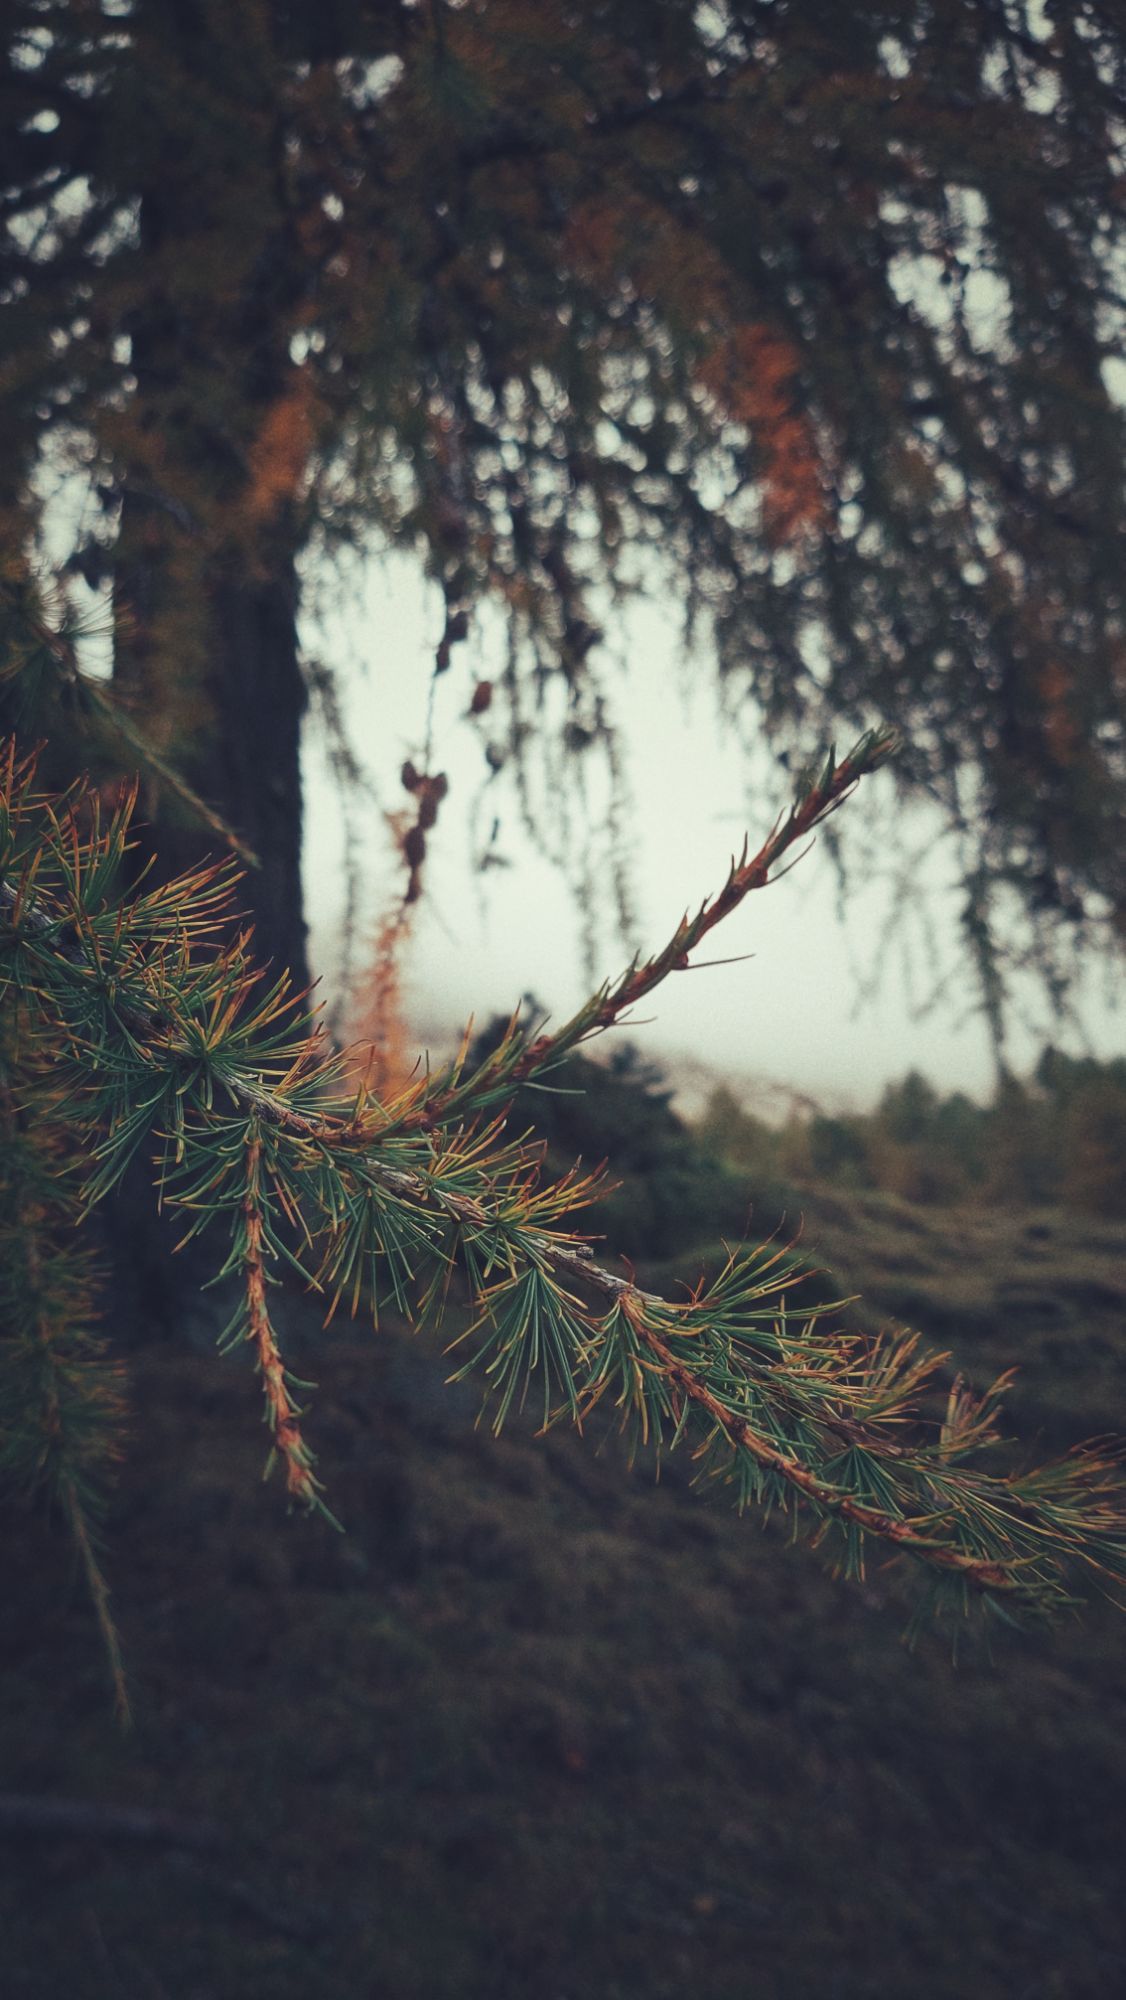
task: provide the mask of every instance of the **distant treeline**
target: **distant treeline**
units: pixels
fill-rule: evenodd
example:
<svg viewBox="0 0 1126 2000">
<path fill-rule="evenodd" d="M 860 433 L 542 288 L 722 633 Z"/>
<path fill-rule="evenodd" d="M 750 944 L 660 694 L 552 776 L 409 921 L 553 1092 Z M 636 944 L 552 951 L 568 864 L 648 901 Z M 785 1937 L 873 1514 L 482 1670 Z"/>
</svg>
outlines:
<svg viewBox="0 0 1126 2000">
<path fill-rule="evenodd" d="M 767 1235 L 802 1211 L 805 1191 L 882 1192 L 914 1203 L 1070 1206 L 1098 1216 L 1126 1218 L 1126 1058 L 1104 1063 L 1045 1050 L 1031 1078 L 1007 1081 L 992 1105 L 980 1106 L 960 1091 L 943 1096 L 916 1072 L 888 1087 L 874 1112 L 841 1116 L 797 1112 L 780 1128 L 756 1116 L 726 1086 L 715 1089 L 702 1118 L 688 1125 L 672 1106 L 673 1091 L 664 1073 L 634 1046 L 619 1043 L 604 1064 L 575 1056 L 543 1085 L 518 1092 L 511 1123 L 535 1127 L 547 1146 L 550 1170 L 562 1172 L 579 1156 L 588 1167 L 609 1161 L 611 1189 L 580 1222 L 630 1258 L 664 1261 L 701 1247 Z M 480 1037 L 476 1053 L 484 1055 L 504 1024 L 496 1023 Z"/>
<path fill-rule="evenodd" d="M 834 1116 L 819 1113 L 792 1116 L 780 1130 L 755 1117 L 723 1086 L 714 1091 L 696 1134 L 706 1147 L 760 1183 L 820 1181 L 856 1189 L 879 1189 L 915 1203 L 948 1204 L 978 1198 L 1001 1203 L 1059 1204 L 1102 1216 L 1126 1216 L 1126 1058 L 1107 1062 L 1068 1056 L 1048 1046 L 1028 1080 L 1006 1079 L 992 1104 L 982 1107 L 960 1091 L 943 1096 L 916 1071 L 887 1088 L 873 1113 Z"/>
</svg>

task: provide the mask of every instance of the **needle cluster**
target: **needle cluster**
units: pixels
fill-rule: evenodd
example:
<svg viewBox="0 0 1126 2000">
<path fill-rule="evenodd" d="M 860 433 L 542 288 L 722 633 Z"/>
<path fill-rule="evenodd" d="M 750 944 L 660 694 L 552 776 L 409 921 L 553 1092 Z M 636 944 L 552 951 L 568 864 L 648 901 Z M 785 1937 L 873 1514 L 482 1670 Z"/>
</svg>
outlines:
<svg viewBox="0 0 1126 2000">
<path fill-rule="evenodd" d="M 468 1049 L 383 1102 L 348 1083 L 345 1066 L 285 982 L 268 983 L 231 918 L 237 875 L 224 863 L 154 886 L 125 887 L 131 800 L 106 813 L 89 786 L 54 797 L 11 749 L 0 769 L 0 1101 L 7 1143 L 0 1255 L 6 1300 L 0 1464 L 26 1484 L 49 1484 L 90 1549 L 82 1511 L 115 1447 L 121 1412 L 102 1348 L 86 1329 L 92 1305 L 77 1223 L 113 1194 L 134 1155 L 152 1158 L 155 1198 L 215 1248 L 215 1268 L 235 1297 L 222 1348 L 247 1352 L 260 1379 L 272 1455 L 292 1501 L 328 1513 L 270 1303 L 286 1272 L 324 1297 L 326 1313 L 377 1314 L 386 1300 L 415 1323 L 440 1322 L 449 1298 L 470 1302 L 470 1325 L 455 1341 L 457 1374 L 478 1374 L 495 1427 L 530 1402 L 544 1425 L 610 1408 L 635 1445 L 687 1452 L 739 1502 L 804 1518 L 847 1573 L 861 1576 L 873 1550 L 908 1562 L 926 1583 L 926 1600 L 1018 1610 L 1058 1608 L 1083 1575 L 1109 1586 L 1126 1574 L 1126 1507 L 1115 1451 L 1093 1443 L 1047 1465 L 1016 1465 L 998 1453 L 998 1384 L 976 1397 L 960 1379 L 935 1400 L 945 1357 L 924 1353 L 914 1333 L 868 1336 L 847 1327 L 840 1307 L 802 1303 L 803 1264 L 792 1247 L 736 1248 L 718 1276 L 677 1298 L 658 1296 L 598 1259 L 573 1220 L 602 1184 L 600 1172 L 545 1179 L 540 1149 L 505 1124 L 515 1085 L 541 1079 L 690 961 L 690 953 L 891 753 L 891 737 L 877 731 L 803 775 L 793 807 L 659 951 L 602 988 L 556 1033 L 530 1036 L 515 1018 L 498 1047 L 474 1065 Z M 89 1575 L 108 1632 L 104 1589 L 91 1551 Z"/>
</svg>

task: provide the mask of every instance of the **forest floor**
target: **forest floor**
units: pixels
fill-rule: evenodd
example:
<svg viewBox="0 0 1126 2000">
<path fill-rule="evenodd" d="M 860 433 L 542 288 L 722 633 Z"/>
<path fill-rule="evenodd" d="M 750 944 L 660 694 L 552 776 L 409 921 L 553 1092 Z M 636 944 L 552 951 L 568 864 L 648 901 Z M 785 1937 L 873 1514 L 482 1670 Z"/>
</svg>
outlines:
<svg viewBox="0 0 1126 2000">
<path fill-rule="evenodd" d="M 310 1431 L 343 1533 L 285 1511 L 276 1482 L 264 1485 L 253 1373 L 201 1351 L 142 1346 L 130 1359 L 135 1425 L 108 1532 L 108 1560 L 136 1710 L 131 1734 L 116 1731 L 89 1612 L 59 1537 L 37 1520 L 3 1557 L 0 1791 L 154 1809 L 209 1823 L 197 1843 L 30 1834 L 0 1842 L 0 1986 L 16 2000 L 666 2000 L 1089 2000 L 1126 1987 L 1126 1619 L 1097 1604 L 1056 1632 L 996 1633 L 991 1654 L 935 1636 L 904 1648 L 905 1584 L 879 1572 L 862 1588 L 833 1581 L 816 1555 L 691 1489 L 688 1464 L 628 1471 L 615 1444 L 514 1426 L 499 1440 L 475 1425 L 475 1390 L 443 1385 L 449 1363 L 398 1327 L 321 1337 L 310 1320 L 296 1368 L 317 1377 Z M 1126 1229 L 1058 1213 L 946 1212 L 813 1189 L 806 1192 L 805 1239 L 874 1310 L 916 1323 L 979 1382 L 1018 1363 L 1014 1424 L 1053 1450 L 1093 1430 L 1126 1429 Z"/>
</svg>

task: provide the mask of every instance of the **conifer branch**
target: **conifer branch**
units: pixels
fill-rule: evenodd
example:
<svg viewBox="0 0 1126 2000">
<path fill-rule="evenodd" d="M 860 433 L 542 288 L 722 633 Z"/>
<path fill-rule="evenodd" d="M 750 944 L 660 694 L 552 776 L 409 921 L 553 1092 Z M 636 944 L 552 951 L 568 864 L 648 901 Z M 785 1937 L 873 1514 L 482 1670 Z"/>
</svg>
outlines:
<svg viewBox="0 0 1126 2000">
<path fill-rule="evenodd" d="M 81 633 L 64 601 L 55 602 L 56 622 L 51 624 L 42 606 L 31 602 L 31 588 L 26 582 L 19 586 L 0 577 L 0 612 L 11 640 L 0 674 L 0 681 L 22 679 L 28 684 L 45 675 L 54 681 L 72 709 L 88 721 L 92 719 L 125 746 L 141 768 L 159 779 L 215 838 L 248 868 L 260 869 L 260 857 L 228 821 L 209 804 L 135 721 L 114 687 L 83 670 L 75 640 Z"/>
<path fill-rule="evenodd" d="M 776 821 L 764 843 L 752 857 L 746 841 L 740 858 L 732 862 L 724 887 L 690 916 L 687 912 L 664 947 L 645 962 L 635 960 L 616 982 L 608 982 L 553 1035 L 542 1034 L 528 1043 L 521 1036 L 515 1016 L 503 1043 L 467 1078 L 462 1079 L 465 1049 L 450 1075 L 421 1090 L 394 1123 L 399 1132 L 445 1122 L 453 1116 L 481 1110 L 505 1098 L 521 1084 L 554 1068 L 577 1048 L 609 1030 L 674 973 L 690 969 L 691 954 L 717 925 L 733 914 L 751 892 L 768 886 L 781 859 L 837 811 L 860 781 L 890 760 L 898 743 L 895 731 L 877 728 L 863 735 L 838 765 L 833 747 L 802 777 L 791 810 Z"/>
<path fill-rule="evenodd" d="M 100 821 L 95 803 L 74 796 L 61 807 L 35 792 L 33 770 L 10 759 L 0 805 L 0 990 L 23 1013 L 30 1048 L 49 1038 L 56 1055 L 61 1110 L 91 1158 L 83 1195 L 87 1206 L 109 1195 L 138 1147 L 156 1142 L 161 1201 L 185 1216 L 189 1235 L 225 1227 L 229 1246 L 220 1274 L 239 1278 L 240 1299 L 222 1345 L 251 1345 L 290 1499 L 324 1508 L 267 1303 L 271 1266 L 287 1263 L 335 1307 L 373 1310 L 387 1291 L 408 1318 L 441 1320 L 455 1267 L 462 1272 L 474 1316 L 455 1344 L 468 1352 L 457 1373 L 481 1372 L 497 1426 L 535 1390 L 545 1426 L 565 1415 L 579 1425 L 608 1397 L 633 1445 L 692 1449 L 703 1475 L 729 1483 L 739 1504 L 800 1508 L 849 1574 L 862 1575 L 869 1544 L 908 1558 L 955 1602 L 1047 1609 L 1065 1602 L 1077 1572 L 1110 1586 L 1126 1576 L 1126 1512 L 1120 1463 L 1114 1450 L 1091 1445 L 1043 1467 L 1004 1473 L 981 1463 L 997 1444 L 997 1386 L 979 1399 L 956 1383 L 941 1422 L 926 1415 L 942 1356 L 925 1356 L 913 1335 L 869 1339 L 832 1323 L 837 1308 L 792 1303 L 804 1275 L 791 1249 L 745 1250 L 683 1300 L 664 1299 L 597 1262 L 570 1219 L 598 1190 L 597 1174 L 544 1182 L 536 1148 L 505 1136 L 502 1102 L 525 1076 L 549 1066 L 686 963 L 691 951 L 887 753 L 887 737 L 869 737 L 839 766 L 830 754 L 756 857 L 735 864 L 724 889 L 681 925 L 663 952 L 603 990 L 558 1034 L 525 1045 L 515 1032 L 463 1082 L 464 1054 L 440 1077 L 413 1084 L 385 1105 L 343 1091 L 341 1063 L 297 1021 L 285 982 L 263 990 L 243 937 L 219 945 L 215 929 L 229 907 L 230 873 L 209 869 L 123 900 L 119 879 L 129 812 Z"/>
<path fill-rule="evenodd" d="M 289 1381 L 270 1316 L 267 1295 L 267 1263 L 268 1233 L 263 1208 L 261 1181 L 261 1140 L 253 1122 L 247 1130 L 245 1191 L 241 1205 L 241 1225 L 233 1254 L 240 1262 L 245 1290 L 240 1317 L 244 1320 L 243 1337 L 252 1344 L 263 1385 L 267 1421 L 271 1429 L 273 1449 L 284 1467 L 287 1494 L 294 1499 L 326 1512 L 319 1497 L 319 1484 L 312 1471 L 313 1460 L 300 1432 L 300 1411 L 289 1393 Z"/>
<path fill-rule="evenodd" d="M 0 1035 L 0 1474 L 6 1484 L 30 1496 L 43 1491 L 61 1510 L 76 1552 L 104 1646 L 119 1722 L 128 1727 L 130 1710 L 120 1643 L 110 1605 L 108 1584 L 96 1552 L 96 1526 L 120 1452 L 124 1410 L 120 1369 L 107 1358 L 106 1344 L 85 1330 L 94 1310 L 94 1271 L 88 1249 L 74 1237 L 80 1211 L 54 1092 L 34 1063 L 20 1074 L 10 1043 L 11 1021 Z"/>
</svg>

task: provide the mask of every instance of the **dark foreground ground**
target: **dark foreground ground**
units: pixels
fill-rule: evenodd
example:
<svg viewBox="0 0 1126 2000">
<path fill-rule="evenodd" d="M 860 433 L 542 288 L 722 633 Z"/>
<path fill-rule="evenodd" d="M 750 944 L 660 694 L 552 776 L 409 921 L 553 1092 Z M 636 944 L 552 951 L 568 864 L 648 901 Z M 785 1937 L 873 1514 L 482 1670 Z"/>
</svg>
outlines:
<svg viewBox="0 0 1126 2000">
<path fill-rule="evenodd" d="M 9 1793 L 157 1808 L 211 1825 L 216 1845 L 30 1835 L 0 1841 L 0 1991 L 27 2000 L 580 2000 L 861 2000 L 1084 2000 L 1125 1990 L 1126 1616 L 1099 1608 L 1055 1635 L 1003 1636 L 991 1661 L 938 1640 L 903 1650 L 903 1601 L 883 1577 L 863 1591 L 828 1580 L 811 1554 L 693 1494 L 675 1462 L 659 1486 L 570 1434 L 491 1436 L 473 1428 L 474 1393 L 444 1388 L 441 1357 L 391 1330 L 336 1339 L 316 1355 L 315 1443 L 347 1536 L 284 1512 L 277 1487 L 261 1485 L 262 1439 L 251 1372 L 203 1353 L 142 1350 L 132 1364 L 137 1425 L 111 1526 L 110 1562 L 137 1712 L 131 1737 L 115 1732 L 90 1619 L 58 1539 L 15 1533 L 4 1560 L 0 1788 Z M 1053 1445 L 1126 1420 L 1125 1231 L 1048 1215 L 950 1219 L 874 1197 L 808 1203 L 807 1234 L 881 1307 L 923 1324 L 981 1379 L 1014 1359 L 1028 1364 L 1016 1415 Z"/>
</svg>

